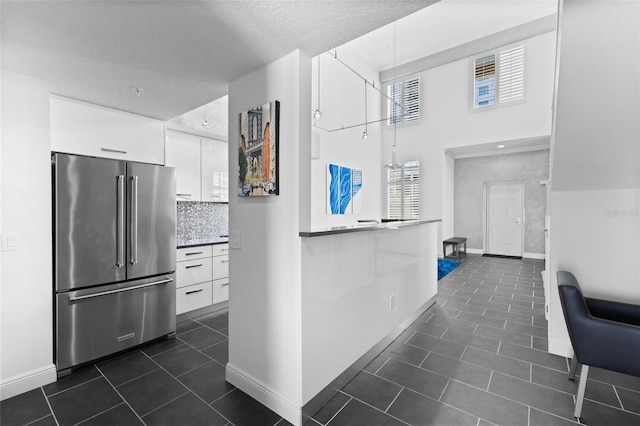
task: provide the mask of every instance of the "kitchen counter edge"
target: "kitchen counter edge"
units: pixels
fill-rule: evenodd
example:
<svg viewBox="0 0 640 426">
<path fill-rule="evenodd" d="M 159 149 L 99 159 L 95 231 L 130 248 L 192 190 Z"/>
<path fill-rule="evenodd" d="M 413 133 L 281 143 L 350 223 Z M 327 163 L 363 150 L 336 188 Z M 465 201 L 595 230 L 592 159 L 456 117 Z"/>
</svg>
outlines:
<svg viewBox="0 0 640 426">
<path fill-rule="evenodd" d="M 177 245 L 177 249 L 196 247 L 212 245 L 224 244 L 228 243 L 228 238 L 223 238 L 225 239 L 220 239 L 205 241 L 182 242 L 180 243 L 182 244 Z"/>
<path fill-rule="evenodd" d="M 313 237 L 331 235 L 345 233 L 360 232 L 365 231 L 387 229 L 395 229 L 399 227 L 412 226 L 429 223 L 441 222 L 443 219 L 434 219 L 430 220 L 404 220 L 380 223 L 378 224 L 369 224 L 346 226 L 342 226 L 320 229 L 312 231 L 303 231 L 299 232 L 299 237 Z"/>
</svg>

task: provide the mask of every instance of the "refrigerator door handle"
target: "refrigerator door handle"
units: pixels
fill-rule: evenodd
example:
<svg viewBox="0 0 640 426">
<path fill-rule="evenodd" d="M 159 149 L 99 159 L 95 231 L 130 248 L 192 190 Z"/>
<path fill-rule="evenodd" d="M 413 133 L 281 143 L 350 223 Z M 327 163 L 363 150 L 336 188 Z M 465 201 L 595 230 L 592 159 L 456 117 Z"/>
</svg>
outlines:
<svg viewBox="0 0 640 426">
<path fill-rule="evenodd" d="M 131 233 L 130 238 L 131 250 L 130 263 L 135 266 L 138 262 L 138 191 L 138 176 L 132 176 L 131 187 Z"/>
<path fill-rule="evenodd" d="M 81 296 L 69 297 L 69 302 L 73 302 L 107 295 L 119 293 L 127 291 L 135 290 L 162 284 L 165 284 L 173 281 L 173 279 L 169 277 L 165 277 L 167 278 L 160 280 L 135 286 L 119 289 L 95 293 Z"/>
<path fill-rule="evenodd" d="M 119 269 L 124 266 L 125 234 L 124 218 L 125 214 L 125 175 L 118 175 L 117 180 L 117 199 L 118 205 L 117 209 L 118 213 L 117 222 L 117 256 L 116 265 Z"/>
</svg>

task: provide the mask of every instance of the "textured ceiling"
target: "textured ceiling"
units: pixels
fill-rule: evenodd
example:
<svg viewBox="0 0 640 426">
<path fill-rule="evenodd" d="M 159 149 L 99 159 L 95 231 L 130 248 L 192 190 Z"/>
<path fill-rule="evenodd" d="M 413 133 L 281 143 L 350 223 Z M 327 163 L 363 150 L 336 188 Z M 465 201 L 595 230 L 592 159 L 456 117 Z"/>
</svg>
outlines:
<svg viewBox="0 0 640 426">
<path fill-rule="evenodd" d="M 3 0 L 0 6 L 3 68 L 52 82 L 54 93 L 156 118 L 166 120 L 226 95 L 228 83 L 261 67 L 297 49 L 314 56 L 427 6 L 436 1 L 399 0 L 362 0 L 322 1 L 300 0 L 278 1 L 252 0 L 220 1 L 158 1 L 130 0 L 96 1 L 11 1 Z M 136 95 L 135 86 L 144 89 Z"/>
</svg>

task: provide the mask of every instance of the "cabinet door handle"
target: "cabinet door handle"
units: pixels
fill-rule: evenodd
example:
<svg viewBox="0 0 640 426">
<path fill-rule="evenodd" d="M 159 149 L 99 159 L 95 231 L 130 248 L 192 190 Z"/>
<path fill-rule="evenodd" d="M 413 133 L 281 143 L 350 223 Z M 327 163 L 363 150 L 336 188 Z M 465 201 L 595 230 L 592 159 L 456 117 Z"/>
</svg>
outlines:
<svg viewBox="0 0 640 426">
<path fill-rule="evenodd" d="M 221 263 L 228 263 L 229 262 L 228 258 L 227 260 L 221 260 Z"/>
<path fill-rule="evenodd" d="M 227 283 L 221 284 L 221 286 L 229 286 L 229 285 L 228 281 Z"/>
<path fill-rule="evenodd" d="M 185 256 L 195 255 L 202 254 L 204 253 L 201 251 L 199 252 L 197 252 L 185 253 Z"/>
<path fill-rule="evenodd" d="M 200 290 L 195 290 L 189 291 L 185 293 L 187 295 L 201 292 L 204 290 L 202 289 L 198 289 Z"/>
<path fill-rule="evenodd" d="M 101 151 L 106 152 L 116 153 L 123 154 L 127 154 L 128 152 L 126 151 L 102 147 L 101 150 Z"/>
<path fill-rule="evenodd" d="M 202 264 L 199 264 L 195 265 L 191 265 L 184 267 L 187 269 L 191 268 L 200 267 L 204 265 Z"/>
<path fill-rule="evenodd" d="M 177 193 L 176 195 L 180 197 L 190 197 L 193 195 L 189 193 Z"/>
<path fill-rule="evenodd" d="M 227 248 L 221 248 L 220 251 L 229 251 L 229 249 Z"/>
</svg>

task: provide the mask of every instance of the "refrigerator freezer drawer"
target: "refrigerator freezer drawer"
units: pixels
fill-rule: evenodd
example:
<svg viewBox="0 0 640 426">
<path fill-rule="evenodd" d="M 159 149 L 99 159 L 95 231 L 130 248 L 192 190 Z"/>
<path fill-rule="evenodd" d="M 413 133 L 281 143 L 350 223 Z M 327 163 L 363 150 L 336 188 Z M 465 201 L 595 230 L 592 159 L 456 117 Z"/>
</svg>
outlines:
<svg viewBox="0 0 640 426">
<path fill-rule="evenodd" d="M 175 283 L 173 275 L 167 275 L 127 283 L 102 286 L 90 289 L 63 293 L 56 295 L 57 320 L 56 327 L 56 366 L 59 371 L 123 350 L 174 332 L 176 328 Z"/>
</svg>

